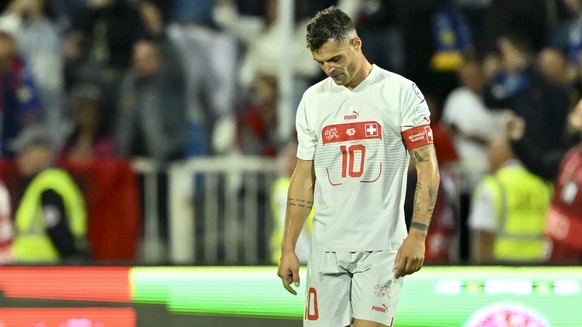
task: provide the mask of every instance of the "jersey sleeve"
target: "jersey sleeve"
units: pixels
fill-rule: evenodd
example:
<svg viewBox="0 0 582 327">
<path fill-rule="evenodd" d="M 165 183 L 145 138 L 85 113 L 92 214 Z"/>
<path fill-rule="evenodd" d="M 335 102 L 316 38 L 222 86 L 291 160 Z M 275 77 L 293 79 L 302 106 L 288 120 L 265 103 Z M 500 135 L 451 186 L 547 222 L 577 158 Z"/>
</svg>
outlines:
<svg viewBox="0 0 582 327">
<path fill-rule="evenodd" d="M 422 146 L 433 144 L 433 136 L 430 124 L 430 111 L 424 96 L 416 84 L 410 81 L 410 84 L 404 86 L 404 93 L 401 108 L 401 132 L 404 144 L 409 151 Z"/>
<path fill-rule="evenodd" d="M 296 115 L 296 128 L 298 141 L 297 156 L 300 160 L 313 160 L 315 155 L 315 149 L 317 142 L 315 131 L 309 126 L 309 121 L 307 115 L 305 96 L 304 96 L 299 104 L 298 109 Z"/>
</svg>

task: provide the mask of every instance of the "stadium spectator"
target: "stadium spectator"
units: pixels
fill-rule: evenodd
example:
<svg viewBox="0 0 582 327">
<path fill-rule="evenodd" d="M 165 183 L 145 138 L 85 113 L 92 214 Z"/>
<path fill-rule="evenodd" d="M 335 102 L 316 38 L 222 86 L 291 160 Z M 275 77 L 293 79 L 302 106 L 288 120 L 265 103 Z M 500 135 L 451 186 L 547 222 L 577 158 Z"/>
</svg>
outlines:
<svg viewBox="0 0 582 327">
<path fill-rule="evenodd" d="M 399 0 L 387 0 L 383 1 L 369 0 L 358 0 L 350 2 L 358 3 L 352 16 L 355 17 L 355 22 L 363 41 L 366 45 L 366 50 L 371 62 L 387 69 L 398 73 L 402 73 L 404 68 L 404 59 L 402 33 L 400 29 L 403 1 Z M 342 0 L 338 1 L 338 8 L 347 7 L 350 0 Z"/>
<path fill-rule="evenodd" d="M 559 50 L 558 48 L 546 47 L 537 53 L 536 60 L 537 67 L 541 73 L 545 75 L 550 81 L 559 84 L 567 85 L 572 80 L 572 72 L 568 70 L 568 66 L 567 59 L 564 53 Z"/>
<path fill-rule="evenodd" d="M 282 146 L 282 142 L 279 139 L 276 127 L 278 98 L 277 77 L 266 75 L 256 76 L 254 81 L 248 107 L 244 109 L 238 116 L 237 123 L 237 142 L 240 152 L 245 155 L 257 155 L 269 157 L 275 157 Z"/>
<path fill-rule="evenodd" d="M 566 18 L 559 22 L 560 24 L 554 27 L 551 32 L 549 42 L 550 46 L 557 48 L 565 53 L 570 70 L 577 70 L 580 63 L 580 56 L 582 48 L 582 0 L 560 0 L 565 6 L 568 14 Z"/>
<path fill-rule="evenodd" d="M 13 157 L 13 152 L 6 146 L 24 127 L 33 123 L 39 119 L 40 109 L 40 102 L 38 90 L 31 72 L 26 62 L 17 51 L 14 34 L 14 28 L 4 25 L 0 27 L 0 73 L 1 77 L 0 88 L 0 111 L 1 115 L 0 130 L 0 153 L 2 157 L 9 158 Z"/>
<path fill-rule="evenodd" d="M 404 74 L 413 80 L 426 91 L 430 91 L 440 99 L 444 99 L 458 84 L 456 72 L 462 62 L 462 57 L 474 49 L 473 36 L 466 19 L 460 9 L 452 0 L 428 0 L 426 1 L 402 1 L 402 30 L 404 49 Z"/>
<path fill-rule="evenodd" d="M 278 76 L 281 64 L 281 58 L 289 58 L 285 64 L 292 65 L 292 87 L 293 91 L 290 95 L 291 108 L 295 109 L 299 103 L 301 96 L 315 77 L 320 76 L 320 72 L 305 45 L 305 33 L 306 19 L 299 22 L 297 18 L 293 23 L 290 39 L 286 41 L 284 21 L 279 18 L 278 0 L 265 0 L 265 17 L 256 17 L 244 16 L 239 13 L 234 0 L 220 0 L 217 4 L 214 14 L 214 20 L 221 29 L 240 40 L 244 47 L 244 53 L 240 66 L 238 78 L 238 86 L 243 95 L 249 92 L 256 77 L 263 75 Z M 280 112 L 278 123 L 283 121 L 284 112 Z M 287 121 L 292 122 L 292 117 Z M 292 126 L 288 126 L 291 131 Z"/>
<path fill-rule="evenodd" d="M 238 91 L 236 80 L 239 53 L 236 40 L 231 36 L 215 28 L 212 17 L 212 11 L 215 5 L 215 0 L 202 0 L 195 2 L 187 0 L 177 0 L 172 3 L 167 31 L 169 39 L 176 49 L 180 59 L 184 66 L 186 85 L 187 134 L 186 155 L 190 157 L 204 155 L 221 154 L 231 149 L 234 141 L 235 125 L 235 101 Z"/>
<path fill-rule="evenodd" d="M 65 123 L 64 107 L 65 98 L 64 87 L 64 63 L 63 38 L 52 2 L 44 0 L 12 0 L 0 18 L 10 24 L 14 24 L 17 47 L 19 52 L 27 63 L 39 92 L 41 111 L 41 120 L 55 141 L 61 140 L 63 136 L 61 132 Z"/>
<path fill-rule="evenodd" d="M 502 69 L 485 87 L 484 95 L 485 105 L 492 109 L 509 109 L 519 116 L 524 118 L 527 123 L 524 137 L 533 141 L 541 151 L 550 151 L 562 147 L 565 140 L 565 129 L 568 112 L 571 106 L 571 102 L 568 91 L 563 85 L 557 85 L 549 81 L 535 66 L 535 52 L 528 34 L 511 31 L 498 38 L 498 44 L 501 55 Z"/>
<path fill-rule="evenodd" d="M 80 84 L 73 87 L 70 96 L 70 103 L 72 119 L 72 125 L 70 130 L 67 134 L 64 143 L 59 152 L 58 162 L 83 162 L 87 163 L 116 158 L 117 156 L 113 139 L 105 123 L 102 106 L 103 96 L 101 90 L 96 85 L 88 84 Z"/>
<path fill-rule="evenodd" d="M 122 77 L 130 67 L 133 45 L 139 40 L 147 36 L 147 30 L 144 24 L 140 11 L 126 0 L 90 0 L 88 7 L 81 12 L 74 20 L 72 26 L 65 36 L 65 61 L 66 85 L 68 91 L 75 83 L 93 83 L 100 84 L 104 93 L 104 109 L 107 117 L 115 117 L 115 102 L 118 96 L 119 85 Z"/>
<path fill-rule="evenodd" d="M 515 116 L 510 119 L 508 126 L 508 133 L 512 140 L 512 148 L 519 158 L 530 171 L 554 183 L 554 190 L 547 219 L 546 234 L 551 242 L 549 262 L 556 263 L 582 264 L 582 258 L 582 210 L 582 101 L 579 101 L 569 116 L 568 130 L 572 135 L 569 146 L 551 153 L 543 154 L 537 149 L 530 139 L 525 138 L 524 131 L 526 122 L 522 119 Z"/>
<path fill-rule="evenodd" d="M 455 147 L 460 158 L 458 163 L 459 185 L 459 204 L 460 216 L 459 227 L 460 259 L 467 259 L 469 255 L 468 250 L 468 235 L 466 225 L 472 194 L 477 184 L 489 171 L 486 146 L 487 140 L 490 135 L 501 131 L 503 113 L 486 108 L 480 93 L 486 79 L 481 60 L 477 56 L 470 55 L 465 57 L 457 73 L 461 86 L 455 89 L 446 97 L 443 108 L 442 122 L 451 133 Z"/>
<path fill-rule="evenodd" d="M 539 264 L 544 261 L 545 247 L 544 227 L 546 223 L 546 213 L 550 202 L 551 190 L 550 184 L 527 170 L 516 158 L 511 149 L 510 142 L 502 132 L 493 137 L 488 143 L 488 156 L 491 173 L 483 178 L 475 190 L 468 222 L 471 233 L 471 242 L 472 262 L 482 264 Z"/>
<path fill-rule="evenodd" d="M 12 255 L 16 263 L 72 263 L 88 258 L 88 246 L 86 237 L 87 229 L 87 214 L 84 197 L 72 177 L 65 170 L 55 167 L 55 161 L 56 149 L 47 132 L 39 126 L 30 126 L 22 131 L 10 144 L 11 148 L 16 154 L 16 161 L 19 172 L 24 179 L 23 193 L 18 203 L 14 218 L 15 234 L 12 246 Z"/>
<path fill-rule="evenodd" d="M 532 51 L 536 52 L 541 50 L 547 43 L 550 35 L 552 26 L 549 24 L 554 17 L 549 16 L 555 12 L 550 6 L 553 1 L 541 0 L 490 0 L 490 3 L 486 9 L 483 20 L 482 29 L 483 54 L 493 51 L 497 48 L 498 39 L 508 33 L 526 34 L 530 40 Z"/>
<path fill-rule="evenodd" d="M 185 140 L 185 87 L 181 67 L 173 55 L 171 46 L 164 47 L 160 44 L 153 41 L 142 40 L 136 43 L 133 48 L 133 58 L 131 70 L 123 77 L 114 132 L 117 149 L 120 155 L 125 158 L 144 157 L 152 159 L 159 163 L 164 163 L 183 156 Z"/>
</svg>

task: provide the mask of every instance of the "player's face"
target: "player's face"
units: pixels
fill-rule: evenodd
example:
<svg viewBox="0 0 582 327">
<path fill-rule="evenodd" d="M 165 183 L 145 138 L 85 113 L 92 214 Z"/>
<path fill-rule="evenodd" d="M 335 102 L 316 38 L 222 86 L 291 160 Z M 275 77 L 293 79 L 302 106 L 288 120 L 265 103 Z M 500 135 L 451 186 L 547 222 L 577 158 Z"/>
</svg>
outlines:
<svg viewBox="0 0 582 327">
<path fill-rule="evenodd" d="M 325 74 L 333 79 L 336 84 L 339 85 L 349 87 L 354 87 L 358 84 L 354 80 L 360 67 L 358 65 L 357 55 L 359 50 L 359 43 L 354 44 L 355 38 L 350 41 L 339 42 L 334 39 L 329 39 L 322 47 L 316 51 L 312 52 L 313 59 L 318 63 Z"/>
</svg>

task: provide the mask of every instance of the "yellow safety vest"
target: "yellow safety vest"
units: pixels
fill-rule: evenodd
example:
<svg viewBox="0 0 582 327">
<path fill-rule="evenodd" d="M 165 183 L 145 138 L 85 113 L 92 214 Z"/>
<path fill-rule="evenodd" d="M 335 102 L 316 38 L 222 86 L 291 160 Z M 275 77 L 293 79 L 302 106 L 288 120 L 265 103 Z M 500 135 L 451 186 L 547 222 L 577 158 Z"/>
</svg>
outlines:
<svg viewBox="0 0 582 327">
<path fill-rule="evenodd" d="M 285 217 L 281 217 L 281 212 L 277 198 L 278 193 L 287 195 L 291 179 L 287 177 L 281 177 L 275 181 L 271 188 L 270 199 L 272 215 L 273 215 L 273 230 L 270 241 L 271 253 L 272 254 L 271 259 L 272 263 L 278 263 L 281 256 L 281 244 L 283 237 L 283 228 L 282 224 Z M 309 235 L 311 235 L 312 229 L 312 222 L 315 211 L 313 207 L 306 222 L 305 228 Z"/>
<path fill-rule="evenodd" d="M 491 192 L 496 211 L 497 227 L 496 236 L 493 248 L 493 256 L 496 261 L 507 262 L 538 262 L 543 259 L 544 243 L 544 228 L 552 190 L 549 184 L 537 176 L 531 173 L 521 166 L 510 166 L 499 169 L 494 175 L 487 176 L 484 181 L 485 185 Z"/>
<path fill-rule="evenodd" d="M 87 216 L 84 199 L 76 184 L 69 174 L 62 169 L 54 168 L 49 168 L 37 175 L 31 182 L 26 189 L 15 216 L 15 224 L 16 234 L 12 246 L 12 251 L 15 261 L 22 262 L 54 263 L 60 261 L 60 256 L 50 239 L 46 231 L 45 220 L 43 216 L 41 198 L 42 193 L 48 190 L 53 190 L 63 198 L 64 205 L 70 230 L 78 243 L 83 245 L 87 229 Z"/>
</svg>

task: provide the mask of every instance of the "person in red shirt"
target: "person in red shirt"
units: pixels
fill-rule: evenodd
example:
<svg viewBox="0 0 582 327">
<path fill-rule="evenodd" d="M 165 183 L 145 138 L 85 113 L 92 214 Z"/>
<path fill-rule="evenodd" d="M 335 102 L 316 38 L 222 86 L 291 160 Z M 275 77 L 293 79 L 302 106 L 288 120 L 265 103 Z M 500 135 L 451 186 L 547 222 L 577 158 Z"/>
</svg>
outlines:
<svg viewBox="0 0 582 327">
<path fill-rule="evenodd" d="M 523 119 L 517 116 L 510 117 L 508 124 L 508 132 L 512 142 L 512 147 L 517 156 L 531 172 L 540 176 L 545 179 L 553 182 L 555 188 L 548 213 L 546 229 L 545 233 L 550 245 L 548 252 L 550 263 L 569 264 L 578 264 L 582 263 L 582 206 L 582 100 L 575 107 L 568 117 L 568 126 L 571 137 L 570 147 L 542 156 L 531 143 L 532 141 L 522 136 L 525 128 L 525 123 Z"/>
</svg>

